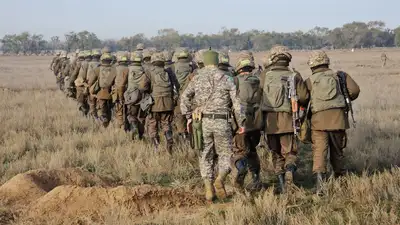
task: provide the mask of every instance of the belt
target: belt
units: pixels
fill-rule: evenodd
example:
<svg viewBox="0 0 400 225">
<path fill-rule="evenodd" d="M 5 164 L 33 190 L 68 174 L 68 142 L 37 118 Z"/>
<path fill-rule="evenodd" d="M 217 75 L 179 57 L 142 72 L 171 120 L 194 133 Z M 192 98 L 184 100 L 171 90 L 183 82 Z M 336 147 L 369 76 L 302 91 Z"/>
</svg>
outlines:
<svg viewBox="0 0 400 225">
<path fill-rule="evenodd" d="M 228 120 L 229 118 L 228 114 L 203 114 L 202 116 L 203 118 L 212 119 L 223 119 Z"/>
</svg>

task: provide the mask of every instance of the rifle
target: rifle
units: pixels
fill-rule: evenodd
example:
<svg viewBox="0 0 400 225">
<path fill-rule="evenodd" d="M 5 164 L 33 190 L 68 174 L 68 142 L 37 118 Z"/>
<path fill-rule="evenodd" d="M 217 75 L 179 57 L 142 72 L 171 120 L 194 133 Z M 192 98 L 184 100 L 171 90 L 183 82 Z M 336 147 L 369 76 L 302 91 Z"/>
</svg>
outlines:
<svg viewBox="0 0 400 225">
<path fill-rule="evenodd" d="M 344 96 L 346 104 L 346 109 L 345 111 L 348 117 L 349 110 L 352 118 L 354 129 L 356 126 L 356 122 L 354 117 L 354 113 L 352 105 L 352 101 L 351 101 L 349 93 L 347 88 L 346 77 L 345 73 L 341 71 L 338 72 L 339 85 L 342 92 Z"/>
<path fill-rule="evenodd" d="M 295 136 L 299 136 L 298 135 L 300 131 L 300 127 L 301 123 L 299 113 L 298 97 L 297 92 L 296 86 L 297 86 L 295 78 L 296 74 L 295 71 L 292 76 L 289 77 L 287 82 L 288 82 L 289 95 L 288 97 L 290 98 L 292 109 L 292 120 L 293 128 Z"/>
</svg>

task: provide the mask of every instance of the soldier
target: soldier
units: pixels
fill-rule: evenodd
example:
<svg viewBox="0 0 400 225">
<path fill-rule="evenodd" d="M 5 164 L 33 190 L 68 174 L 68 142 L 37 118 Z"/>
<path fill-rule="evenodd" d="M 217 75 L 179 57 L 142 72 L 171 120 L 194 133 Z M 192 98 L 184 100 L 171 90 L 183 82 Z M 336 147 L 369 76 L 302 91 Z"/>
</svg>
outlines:
<svg viewBox="0 0 400 225">
<path fill-rule="evenodd" d="M 346 108 L 347 108 L 345 96 L 348 92 L 349 102 L 357 99 L 360 92 L 359 86 L 348 74 L 334 71 L 329 68 L 330 60 L 325 51 L 316 51 L 311 54 L 308 63 L 313 75 L 306 80 L 307 87 L 311 94 L 311 130 L 313 157 L 313 172 L 317 177 L 317 193 L 319 194 L 321 190 L 321 184 L 325 177 L 326 169 L 326 158 L 329 149 L 330 157 L 330 162 L 333 168 L 334 176 L 337 177 L 344 175 L 344 159 L 343 150 L 346 146 L 347 140 L 346 131 L 349 127 L 349 123 Z M 344 74 L 343 84 L 340 83 L 339 74 Z"/>
<path fill-rule="evenodd" d="M 191 60 L 189 56 L 189 53 L 187 49 L 180 49 L 180 52 L 177 52 L 176 57 L 177 57 L 177 61 L 175 64 L 175 74 L 177 78 L 180 87 L 179 94 L 183 93 L 184 89 L 187 85 L 189 75 L 193 72 L 193 68 Z M 178 100 L 178 106 L 176 107 L 174 112 L 175 120 L 174 120 L 177 131 L 180 138 L 184 140 L 187 140 L 188 136 L 186 128 L 186 115 L 182 115 L 180 108 L 180 100 Z"/>
<path fill-rule="evenodd" d="M 69 85 L 67 85 L 69 90 L 69 95 L 74 96 L 72 97 L 77 98 L 77 96 L 75 82 L 78 76 L 81 65 L 81 64 L 84 60 L 84 58 L 85 56 L 83 51 L 80 51 L 77 56 L 77 59 L 75 63 L 73 61 L 71 65 L 70 74 Z"/>
<path fill-rule="evenodd" d="M 229 56 L 227 52 L 220 52 L 219 55 L 219 61 L 218 68 L 222 71 L 227 75 L 233 77 L 235 75 L 233 70 L 229 62 Z"/>
<path fill-rule="evenodd" d="M 146 72 L 146 76 L 144 76 L 138 88 L 143 92 L 149 92 L 154 100 L 154 103 L 151 108 L 148 123 L 148 130 L 149 136 L 152 140 L 156 150 L 158 149 L 159 143 L 158 125 L 160 123 L 166 139 L 167 145 L 167 150 L 170 154 L 172 152 L 173 142 L 172 129 L 171 125 L 173 117 L 174 104 L 173 87 L 175 79 L 171 78 L 175 75 L 170 73 L 171 71 L 165 69 L 165 59 L 163 53 L 158 52 L 151 55 L 151 60 L 152 66 Z"/>
<path fill-rule="evenodd" d="M 143 53 L 143 51 L 145 48 L 144 44 L 142 43 L 138 43 L 136 47 L 136 51 Z"/>
<path fill-rule="evenodd" d="M 67 59 L 67 53 L 66 51 L 62 51 L 59 58 L 54 67 L 54 72 L 56 76 L 56 83 L 60 90 L 62 90 L 63 86 L 63 73 L 62 75 L 63 67 L 63 63 L 65 67 L 65 65 L 64 61 L 68 60 Z"/>
<path fill-rule="evenodd" d="M 113 102 L 115 105 L 115 116 L 117 121 L 117 125 L 118 127 L 123 129 L 128 130 L 128 127 L 124 125 L 126 125 L 126 113 L 124 99 L 124 93 L 126 90 L 126 86 L 128 81 L 129 69 L 128 64 L 129 66 L 129 53 L 127 52 L 117 52 L 117 61 L 116 70 L 117 74 L 115 80 L 115 82 L 113 88 Z"/>
<path fill-rule="evenodd" d="M 139 92 L 139 84 L 142 79 L 145 75 L 144 68 L 143 70 L 142 64 L 143 56 L 141 52 L 133 52 L 130 59 L 131 63 L 129 66 L 129 71 L 127 92 L 139 95 L 136 100 L 132 99 L 132 103 L 128 105 L 127 110 L 128 111 L 127 116 L 130 125 L 130 129 L 132 134 L 132 139 L 137 140 L 141 140 L 143 137 L 145 125 L 146 113 L 142 111 L 140 105 L 136 104 L 139 99 L 141 98 L 141 94 L 137 92 Z M 135 96 L 132 97 L 135 98 Z"/>
<path fill-rule="evenodd" d="M 86 117 L 89 111 L 88 98 L 89 92 L 88 88 L 90 87 L 88 85 L 87 74 L 89 63 L 92 60 L 91 51 L 85 51 L 84 54 L 84 61 L 81 62 L 79 71 L 77 79 L 76 78 L 75 83 L 77 94 L 77 98 L 79 111 Z"/>
<path fill-rule="evenodd" d="M 54 56 L 49 67 L 50 70 L 54 71 L 54 67 L 56 64 L 58 60 L 61 53 L 59 52 L 61 51 L 57 51 L 55 57 Z"/>
<path fill-rule="evenodd" d="M 259 95 L 260 79 L 252 73 L 255 68 L 254 57 L 246 52 L 241 52 L 240 58 L 238 60 L 236 66 L 236 72 L 237 76 L 234 79 L 237 90 L 237 94 L 240 99 L 240 104 L 245 115 L 246 119 L 244 126 L 245 132 L 241 134 L 235 133 L 233 140 L 233 155 L 231 161 L 233 172 L 233 185 L 240 190 L 243 188 L 244 180 L 248 169 L 251 174 L 252 181 L 248 188 L 254 190 L 258 190 L 261 188 L 260 175 L 260 162 L 256 147 L 259 144 L 261 135 L 260 130 L 261 127 L 256 125 L 256 113 L 259 107 Z"/>
<path fill-rule="evenodd" d="M 87 74 L 87 79 L 89 88 L 90 87 L 94 84 L 95 80 L 95 76 L 94 71 L 96 68 L 100 66 L 100 58 L 102 54 L 100 49 L 93 49 L 91 52 L 91 56 L 92 58 L 88 65 Z M 91 93 L 89 93 L 88 98 L 89 110 L 89 114 L 93 119 L 97 119 L 96 104 L 97 100 L 95 95 Z"/>
<path fill-rule="evenodd" d="M 209 49 L 209 51 L 204 52 L 204 68 L 200 70 L 198 76 L 195 76 L 183 93 L 181 97 L 181 108 L 182 114 L 187 115 L 188 122 L 187 124 L 190 128 L 192 121 L 192 113 L 195 115 L 201 115 L 201 128 L 203 144 L 199 159 L 201 175 L 204 181 L 206 191 L 205 196 L 208 201 L 212 201 L 216 196 L 222 200 L 226 198 L 226 192 L 224 183 L 226 178 L 230 171 L 230 162 L 232 147 L 232 134 L 231 125 L 229 121 L 232 102 L 235 115 L 240 125 L 244 121 L 244 117 L 241 113 L 239 98 L 237 98 L 236 89 L 233 78 L 224 74 L 217 68 L 218 62 L 218 53 Z M 218 156 L 218 176 L 214 181 L 214 169 L 215 165 L 214 160 Z M 193 104 L 199 106 L 193 111 Z M 241 125 L 240 132 L 244 131 Z"/>
<path fill-rule="evenodd" d="M 69 73 L 69 67 L 70 61 L 68 56 L 65 51 L 65 59 L 64 57 L 61 61 L 61 66 L 59 76 L 59 87 L 61 91 L 64 91 L 65 83 L 65 79 L 69 80 L 68 79 Z"/>
<path fill-rule="evenodd" d="M 388 59 L 387 55 L 385 54 L 387 53 L 382 53 L 381 55 L 382 67 L 385 67 L 386 66 L 386 62 Z"/>
<path fill-rule="evenodd" d="M 298 147 L 296 138 L 294 134 L 294 126 L 292 120 L 292 107 L 289 97 L 289 92 L 294 90 L 288 90 L 288 82 L 294 81 L 298 98 L 298 103 L 303 106 L 307 104 L 309 96 L 306 86 L 300 74 L 290 71 L 288 67 L 292 57 L 287 48 L 283 46 L 274 46 L 270 52 L 269 58 L 270 70 L 262 73 L 260 77 L 260 86 L 262 95 L 261 108 L 263 112 L 263 116 L 264 132 L 267 136 L 267 144 L 269 148 L 273 153 L 273 161 L 275 172 L 278 177 L 280 190 L 281 194 L 285 192 L 285 183 L 292 186 L 293 178 L 293 173 L 297 170 L 296 163 Z"/>
<path fill-rule="evenodd" d="M 96 104 L 97 110 L 97 116 L 104 127 L 108 126 L 111 119 L 112 101 L 111 89 L 115 81 L 116 75 L 117 77 L 117 72 L 116 68 L 112 64 L 113 58 L 111 54 L 104 50 L 99 62 L 101 62 L 100 66 L 94 69 L 94 81 L 98 83 L 98 90 L 94 91 L 97 100 Z"/>
</svg>

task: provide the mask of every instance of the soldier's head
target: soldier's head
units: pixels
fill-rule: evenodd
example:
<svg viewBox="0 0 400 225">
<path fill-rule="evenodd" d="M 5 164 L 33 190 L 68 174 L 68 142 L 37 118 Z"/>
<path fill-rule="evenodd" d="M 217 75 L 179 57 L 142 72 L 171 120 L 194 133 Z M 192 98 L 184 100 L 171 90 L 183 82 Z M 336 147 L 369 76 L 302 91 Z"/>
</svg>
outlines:
<svg viewBox="0 0 400 225">
<path fill-rule="evenodd" d="M 328 56 L 325 51 L 321 50 L 316 50 L 318 51 L 314 51 L 310 54 L 309 59 L 307 63 L 312 71 L 319 68 L 329 68 L 330 62 L 330 60 Z"/>
<path fill-rule="evenodd" d="M 78 56 L 80 52 L 80 49 L 76 49 L 75 54 L 75 56 Z"/>
<path fill-rule="evenodd" d="M 138 45 L 137 43 L 136 50 L 143 51 L 145 47 L 143 43 L 139 43 Z"/>
<path fill-rule="evenodd" d="M 208 50 L 205 49 L 202 49 L 195 53 L 195 61 L 199 68 L 203 68 L 204 66 L 204 52 Z"/>
<path fill-rule="evenodd" d="M 90 61 L 92 58 L 92 54 L 91 50 L 85 50 L 84 53 L 85 56 L 84 57 L 86 61 Z"/>
<path fill-rule="evenodd" d="M 125 51 L 120 51 L 118 52 L 117 52 L 116 56 L 116 60 L 118 64 L 122 65 L 126 64 L 126 66 L 129 62 L 129 53 Z"/>
<path fill-rule="evenodd" d="M 63 58 L 67 58 L 67 52 L 65 51 L 63 51 L 61 52 L 59 57 L 65 59 Z"/>
<path fill-rule="evenodd" d="M 252 72 L 255 68 L 255 65 L 254 60 L 250 57 L 248 58 L 242 58 L 237 61 L 235 68 L 235 70 L 237 74 L 248 73 Z"/>
<path fill-rule="evenodd" d="M 289 49 L 286 47 L 281 45 L 277 45 L 273 47 L 272 47 L 269 53 L 269 64 L 272 66 L 289 66 L 290 61 L 291 63 L 292 56 L 289 52 Z"/>
<path fill-rule="evenodd" d="M 143 51 L 143 62 L 150 63 L 151 59 L 151 55 L 152 56 L 154 52 L 150 49 L 146 49 L 144 50 Z"/>
<path fill-rule="evenodd" d="M 204 66 L 207 67 L 214 67 L 218 65 L 219 63 L 219 56 L 218 52 L 212 50 L 208 50 L 203 53 L 203 58 Z"/>
<path fill-rule="evenodd" d="M 59 52 L 58 50 L 56 53 L 56 56 L 60 56 L 61 54 L 60 50 Z"/>
<path fill-rule="evenodd" d="M 222 52 L 219 52 L 219 58 L 218 56 L 219 61 L 218 66 L 229 67 L 230 65 L 230 60 L 228 52 L 224 51 L 220 51 Z"/>
<path fill-rule="evenodd" d="M 143 55 L 141 51 L 136 51 L 132 53 L 131 52 L 130 60 L 132 64 L 137 65 L 141 65 L 142 59 L 143 61 Z"/>
<path fill-rule="evenodd" d="M 85 55 L 84 51 L 80 51 L 78 55 L 79 56 L 77 56 L 79 61 L 83 61 L 85 59 Z"/>
<path fill-rule="evenodd" d="M 106 65 L 111 65 L 113 60 L 113 55 L 112 57 L 111 53 L 103 53 L 100 58 L 101 64 Z"/>
<path fill-rule="evenodd" d="M 93 59 L 95 60 L 99 60 L 102 54 L 100 49 L 93 49 L 91 53 Z"/>
<path fill-rule="evenodd" d="M 176 58 L 176 60 L 183 60 L 190 59 L 190 55 L 188 49 L 186 48 L 179 48 L 177 51 L 176 50 L 173 58 Z"/>
<path fill-rule="evenodd" d="M 165 65 L 165 58 L 163 52 L 156 52 L 154 53 L 153 53 L 151 57 L 151 61 L 150 61 L 152 65 L 162 67 L 166 66 Z"/>
<path fill-rule="evenodd" d="M 163 50 L 164 59 L 165 57 L 165 62 L 167 65 L 172 64 L 172 60 L 174 52 L 175 51 L 169 50 L 165 50 L 164 52 Z"/>
</svg>

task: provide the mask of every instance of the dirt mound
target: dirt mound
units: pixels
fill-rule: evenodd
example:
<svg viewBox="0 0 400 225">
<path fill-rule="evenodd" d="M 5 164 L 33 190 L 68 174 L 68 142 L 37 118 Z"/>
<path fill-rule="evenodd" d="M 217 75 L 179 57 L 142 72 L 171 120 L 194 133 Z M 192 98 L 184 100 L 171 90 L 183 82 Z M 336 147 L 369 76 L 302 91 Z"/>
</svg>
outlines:
<svg viewBox="0 0 400 225">
<path fill-rule="evenodd" d="M 56 221 L 73 221 L 77 224 L 86 224 L 82 221 L 87 221 L 101 223 L 105 221 L 105 215 L 109 215 L 113 211 L 132 219 L 163 210 L 182 208 L 204 205 L 205 203 L 201 197 L 178 190 L 158 187 L 147 185 L 132 187 L 101 188 L 99 187 L 85 188 L 74 186 L 61 186 L 56 188 L 41 198 L 34 204 L 30 208 L 24 216 L 24 223 L 42 224 L 49 220 Z"/>
<path fill-rule="evenodd" d="M 72 169 L 51 170 L 35 170 L 20 174 L 17 175 L 0 187 L 0 204 L 16 209 L 29 205 L 32 202 L 41 197 L 56 187 L 62 185 L 73 185 L 85 187 L 98 186 L 106 187 L 112 185 L 111 181 L 99 177 L 89 172 L 78 169 Z"/>
<path fill-rule="evenodd" d="M 178 209 L 206 205 L 202 197 L 182 190 L 160 187 L 149 185 L 142 185 L 134 187 L 127 187 L 121 186 L 115 187 L 111 181 L 88 172 L 77 169 L 64 169 L 62 170 L 36 170 L 17 175 L 0 187 L 0 203 L 9 209 L 0 214 L 0 221 L 10 221 L 14 220 L 14 216 L 18 215 L 17 221 L 21 224 L 47 224 L 49 220 L 57 224 L 64 224 L 67 220 L 69 224 L 86 224 L 97 223 L 104 224 L 107 216 L 111 214 L 117 214 L 131 219 L 135 219 L 156 212 L 173 209 Z"/>
</svg>

